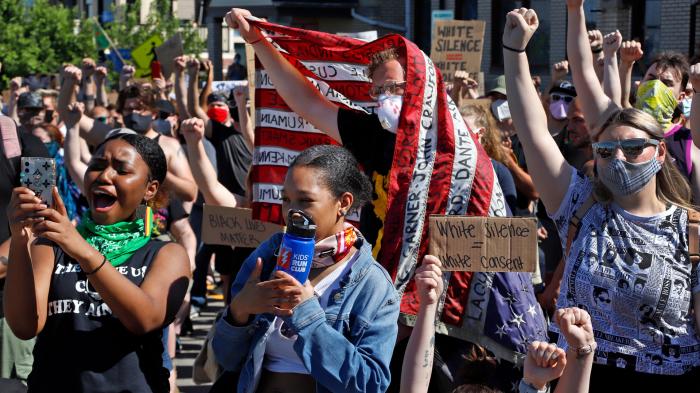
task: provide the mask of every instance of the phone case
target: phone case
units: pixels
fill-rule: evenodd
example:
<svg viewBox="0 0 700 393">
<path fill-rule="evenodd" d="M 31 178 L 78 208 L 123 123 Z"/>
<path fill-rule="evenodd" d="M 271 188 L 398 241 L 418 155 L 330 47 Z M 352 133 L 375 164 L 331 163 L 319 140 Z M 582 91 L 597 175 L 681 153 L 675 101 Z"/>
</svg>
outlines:
<svg viewBox="0 0 700 393">
<path fill-rule="evenodd" d="M 55 160 L 51 158 L 37 157 L 21 157 L 21 169 L 20 180 L 22 185 L 34 191 L 39 198 L 48 206 L 53 206 L 52 190 L 56 183 L 56 175 Z"/>
</svg>

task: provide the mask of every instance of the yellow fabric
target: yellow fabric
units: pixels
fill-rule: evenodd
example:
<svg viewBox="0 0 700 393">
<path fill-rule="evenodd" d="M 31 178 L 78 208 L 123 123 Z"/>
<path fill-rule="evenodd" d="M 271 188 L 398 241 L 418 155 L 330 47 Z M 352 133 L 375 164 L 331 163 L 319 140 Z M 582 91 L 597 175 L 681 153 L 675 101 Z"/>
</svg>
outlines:
<svg viewBox="0 0 700 393">
<path fill-rule="evenodd" d="M 388 176 L 383 176 L 373 171 L 372 177 L 374 184 L 374 190 L 376 197 L 372 203 L 375 215 L 384 223 L 386 215 L 388 199 Z M 379 229 L 373 252 L 374 259 L 378 258 L 378 255 L 381 248 L 381 243 L 383 235 L 383 226 Z"/>
<path fill-rule="evenodd" d="M 673 114 L 678 103 L 671 89 L 659 80 L 651 80 L 641 84 L 637 90 L 635 107 L 653 116 L 662 127 L 664 131 L 668 131 L 674 125 L 672 121 Z"/>
</svg>

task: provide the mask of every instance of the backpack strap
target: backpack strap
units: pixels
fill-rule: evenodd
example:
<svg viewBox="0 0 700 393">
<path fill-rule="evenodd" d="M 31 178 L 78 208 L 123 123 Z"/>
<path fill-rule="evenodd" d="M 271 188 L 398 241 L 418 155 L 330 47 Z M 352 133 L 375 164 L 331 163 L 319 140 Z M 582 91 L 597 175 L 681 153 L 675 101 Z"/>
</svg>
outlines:
<svg viewBox="0 0 700 393">
<path fill-rule="evenodd" d="M 688 235 L 688 253 L 691 263 L 695 266 L 700 260 L 700 212 L 688 208 L 688 229 L 687 227 Z"/>
<path fill-rule="evenodd" d="M 570 251 L 571 246 L 576 235 L 579 229 L 580 225 L 582 219 L 588 211 L 594 205 L 596 201 L 592 193 L 574 212 L 570 220 L 568 228 L 567 240 L 566 247 L 564 255 L 564 262 L 568 258 Z M 697 217 L 700 218 L 700 212 Z"/>
</svg>

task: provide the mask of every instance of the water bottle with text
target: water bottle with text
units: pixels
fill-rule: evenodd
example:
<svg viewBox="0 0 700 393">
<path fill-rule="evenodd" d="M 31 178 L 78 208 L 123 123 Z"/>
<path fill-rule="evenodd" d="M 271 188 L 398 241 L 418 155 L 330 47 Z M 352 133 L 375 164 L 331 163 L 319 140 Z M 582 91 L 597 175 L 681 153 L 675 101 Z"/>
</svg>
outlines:
<svg viewBox="0 0 700 393">
<path fill-rule="evenodd" d="M 287 227 L 280 246 L 277 262 L 277 269 L 285 272 L 292 276 L 303 285 L 308 278 L 311 267 L 314 254 L 316 226 L 311 218 L 302 211 L 293 209 L 288 212 Z"/>
</svg>

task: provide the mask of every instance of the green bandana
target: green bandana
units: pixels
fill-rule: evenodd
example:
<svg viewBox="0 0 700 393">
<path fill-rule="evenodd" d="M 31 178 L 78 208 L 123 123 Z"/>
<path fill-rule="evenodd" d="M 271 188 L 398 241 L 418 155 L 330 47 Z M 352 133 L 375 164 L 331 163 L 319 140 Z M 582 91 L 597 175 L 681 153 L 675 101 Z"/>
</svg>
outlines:
<svg viewBox="0 0 700 393">
<path fill-rule="evenodd" d="M 146 220 L 139 218 L 129 222 L 123 221 L 108 225 L 100 225 L 95 223 L 90 216 L 89 211 L 84 214 L 80 224 L 77 228 L 78 231 L 86 241 L 108 259 L 111 265 L 116 267 L 124 263 L 139 249 L 150 241 L 150 227 L 144 221 L 148 223 L 152 222 L 153 218 L 151 209 L 147 209 Z"/>
</svg>

